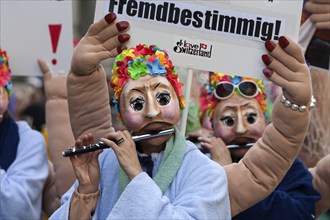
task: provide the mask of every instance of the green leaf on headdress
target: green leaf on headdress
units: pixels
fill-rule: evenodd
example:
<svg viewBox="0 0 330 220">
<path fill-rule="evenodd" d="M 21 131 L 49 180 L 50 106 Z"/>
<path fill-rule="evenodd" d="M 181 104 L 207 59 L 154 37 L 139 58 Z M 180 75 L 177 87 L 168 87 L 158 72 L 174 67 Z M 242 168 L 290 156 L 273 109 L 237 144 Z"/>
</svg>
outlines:
<svg viewBox="0 0 330 220">
<path fill-rule="evenodd" d="M 115 59 L 115 62 L 119 61 L 123 61 L 124 59 L 127 55 L 126 53 L 120 53 L 122 54 L 118 54 Z"/>
<path fill-rule="evenodd" d="M 132 79 L 134 80 L 138 79 L 143 76 L 149 73 L 149 72 L 146 67 L 147 64 L 144 62 L 139 62 L 138 60 L 134 60 L 131 66 L 128 67 L 128 71 L 131 76 Z"/>
</svg>

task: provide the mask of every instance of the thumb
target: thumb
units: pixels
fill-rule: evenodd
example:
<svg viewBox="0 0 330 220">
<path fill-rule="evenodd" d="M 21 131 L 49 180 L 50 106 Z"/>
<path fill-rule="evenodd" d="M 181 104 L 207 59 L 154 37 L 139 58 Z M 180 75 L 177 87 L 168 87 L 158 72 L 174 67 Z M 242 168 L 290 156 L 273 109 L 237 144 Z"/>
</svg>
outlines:
<svg viewBox="0 0 330 220">
<path fill-rule="evenodd" d="M 52 73 L 51 73 L 49 68 L 46 62 L 42 59 L 38 59 L 38 64 L 40 69 L 44 76 L 44 81 L 47 81 L 51 79 Z"/>
</svg>

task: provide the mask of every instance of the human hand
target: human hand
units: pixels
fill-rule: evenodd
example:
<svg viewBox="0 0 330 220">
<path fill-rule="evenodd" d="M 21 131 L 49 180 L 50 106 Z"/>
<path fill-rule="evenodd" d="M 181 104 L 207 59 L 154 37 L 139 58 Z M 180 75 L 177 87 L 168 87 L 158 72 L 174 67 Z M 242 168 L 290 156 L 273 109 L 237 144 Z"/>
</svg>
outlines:
<svg viewBox="0 0 330 220">
<path fill-rule="evenodd" d="M 310 16 L 310 20 L 314 23 L 317 29 L 330 30 L 330 1 L 328 0 L 308 0 L 304 6 L 305 11 L 306 11 L 311 14 Z"/>
<path fill-rule="evenodd" d="M 72 156 L 69 157 L 71 161 L 75 174 L 79 182 L 78 192 L 82 194 L 88 194 L 96 192 L 98 188 L 100 177 L 100 169 L 98 159 L 98 157 L 102 150 L 99 150 L 91 152 Z M 75 147 L 78 148 L 94 143 L 93 135 L 89 133 L 89 134 L 83 136 L 83 140 L 77 139 L 75 143 Z"/>
<path fill-rule="evenodd" d="M 126 174 L 129 178 L 131 180 L 140 173 L 142 172 L 142 169 L 138 159 L 135 142 L 133 140 L 130 133 L 126 130 L 124 131 L 119 131 L 111 133 L 107 136 L 107 140 L 106 138 L 101 138 L 100 140 L 113 149 L 116 155 L 120 165 L 125 172 Z"/>
<path fill-rule="evenodd" d="M 303 53 L 300 46 L 287 37 L 281 36 L 279 39 L 279 43 L 275 43 L 274 41 L 266 41 L 265 46 L 268 51 L 268 55 L 264 54 L 262 57 L 263 62 L 268 67 L 263 70 L 264 75 L 273 82 L 277 85 L 282 87 L 283 93 L 286 99 L 295 104 L 300 105 L 304 105 L 308 106 L 311 99 L 312 94 L 312 90 L 310 73 L 305 61 Z"/>
<path fill-rule="evenodd" d="M 213 131 L 205 128 L 201 128 L 196 131 L 190 132 L 188 135 L 187 139 L 193 142 L 194 142 L 200 137 L 210 137 L 208 136 L 213 135 Z"/>
<path fill-rule="evenodd" d="M 209 151 L 211 155 L 211 159 L 213 160 L 222 166 L 224 166 L 232 163 L 230 152 L 226 145 L 221 138 L 217 138 L 213 136 L 211 137 L 199 137 L 198 140 L 199 141 L 201 142 L 201 146 L 205 148 Z"/>
<path fill-rule="evenodd" d="M 127 42 L 131 35 L 123 33 L 129 28 L 129 23 L 126 21 L 115 22 L 116 18 L 116 13 L 109 13 L 103 18 L 91 25 L 88 30 L 86 34 L 80 41 L 77 46 L 74 50 L 72 59 L 71 68 L 74 73 L 81 75 L 88 75 L 94 71 L 97 68 L 101 61 L 111 57 L 114 57 L 123 50 L 127 48 L 123 43 Z"/>
</svg>

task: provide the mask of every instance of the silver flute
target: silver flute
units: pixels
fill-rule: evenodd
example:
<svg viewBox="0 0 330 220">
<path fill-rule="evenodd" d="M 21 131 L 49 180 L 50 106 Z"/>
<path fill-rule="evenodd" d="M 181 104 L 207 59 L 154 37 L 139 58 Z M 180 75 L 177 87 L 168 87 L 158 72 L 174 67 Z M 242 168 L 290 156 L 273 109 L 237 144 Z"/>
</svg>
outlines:
<svg viewBox="0 0 330 220">
<path fill-rule="evenodd" d="M 67 157 L 85 153 L 95 151 L 101 149 L 111 148 L 103 142 L 101 141 L 96 142 L 98 143 L 88 145 L 86 146 L 78 147 L 78 148 L 74 146 L 62 152 L 63 157 Z M 133 141 L 136 142 L 143 140 L 166 135 L 174 133 L 174 128 L 169 129 L 165 130 L 164 130 L 157 133 L 146 134 L 140 135 L 132 136 Z"/>
<path fill-rule="evenodd" d="M 248 148 L 252 147 L 255 143 L 246 143 L 244 144 L 237 144 L 227 145 L 227 149 L 231 149 L 244 148 Z M 202 148 L 199 144 L 198 148 L 201 152 L 205 154 L 205 153 L 209 153 L 209 150 L 203 147 Z"/>
<path fill-rule="evenodd" d="M 248 148 L 252 147 L 255 143 L 248 143 L 244 144 L 239 144 L 227 145 L 228 150 L 229 149 L 242 148 L 244 148 L 242 147 Z"/>
</svg>

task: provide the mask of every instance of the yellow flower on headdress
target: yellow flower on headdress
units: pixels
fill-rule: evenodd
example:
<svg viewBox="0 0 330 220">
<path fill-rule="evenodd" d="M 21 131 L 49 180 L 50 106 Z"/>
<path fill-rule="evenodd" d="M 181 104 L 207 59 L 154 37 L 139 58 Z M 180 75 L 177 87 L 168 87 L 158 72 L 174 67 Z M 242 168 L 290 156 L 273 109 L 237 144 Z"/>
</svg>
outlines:
<svg viewBox="0 0 330 220">
<path fill-rule="evenodd" d="M 165 56 L 164 52 L 160 51 L 162 52 L 158 51 L 156 51 L 156 55 L 157 55 L 160 62 L 160 63 L 166 67 L 168 67 L 167 62 L 167 60 Z"/>
</svg>

